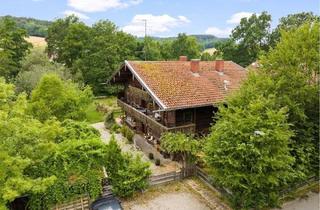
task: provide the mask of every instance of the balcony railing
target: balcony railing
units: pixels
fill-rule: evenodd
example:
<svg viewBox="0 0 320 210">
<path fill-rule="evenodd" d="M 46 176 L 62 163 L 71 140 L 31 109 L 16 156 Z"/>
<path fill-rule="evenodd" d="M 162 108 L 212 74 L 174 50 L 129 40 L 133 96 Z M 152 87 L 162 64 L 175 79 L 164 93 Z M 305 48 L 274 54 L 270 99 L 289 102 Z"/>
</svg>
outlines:
<svg viewBox="0 0 320 210">
<path fill-rule="evenodd" d="M 163 132 L 177 132 L 194 133 L 195 131 L 195 125 L 196 124 L 192 123 L 185 125 L 174 127 L 167 127 L 158 122 L 152 117 L 144 113 L 119 99 L 117 100 L 118 106 L 119 106 L 130 116 L 134 118 L 137 121 L 139 121 L 146 125 L 151 129 L 154 136 L 158 138 L 160 137 Z"/>
</svg>

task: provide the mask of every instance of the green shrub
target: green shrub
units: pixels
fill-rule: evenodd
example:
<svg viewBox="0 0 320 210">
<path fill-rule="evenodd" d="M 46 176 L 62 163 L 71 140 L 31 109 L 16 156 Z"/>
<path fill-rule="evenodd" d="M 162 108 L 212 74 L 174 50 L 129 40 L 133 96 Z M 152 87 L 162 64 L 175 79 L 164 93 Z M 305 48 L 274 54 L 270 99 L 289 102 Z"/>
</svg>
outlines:
<svg viewBox="0 0 320 210">
<path fill-rule="evenodd" d="M 149 167 L 149 163 L 142 161 L 140 156 L 133 156 L 127 153 L 123 153 L 118 145 L 115 140 L 113 135 L 108 145 L 109 149 L 107 155 L 106 168 L 112 188 L 113 193 L 117 196 L 123 197 L 127 197 L 132 196 L 135 191 L 146 189 L 148 185 L 148 178 L 151 174 Z"/>
<path fill-rule="evenodd" d="M 125 137 L 129 140 L 128 141 L 132 143 L 133 141 L 134 132 L 130 129 L 128 129 L 127 132 L 127 136 Z"/>
<path fill-rule="evenodd" d="M 149 153 L 149 154 L 148 156 L 151 161 L 152 159 L 153 161 L 154 157 L 153 153 Z"/>
<path fill-rule="evenodd" d="M 62 134 L 57 138 L 56 142 L 61 142 L 72 139 L 72 140 L 76 140 L 95 139 L 100 139 L 100 132 L 91 126 L 86 122 L 82 122 L 76 121 L 69 119 L 62 121 L 61 126 L 63 127 Z M 47 121 L 46 124 L 50 124 L 48 123 L 52 121 Z"/>
<path fill-rule="evenodd" d="M 114 113 L 113 110 L 109 110 L 111 111 L 108 111 L 105 117 L 105 121 L 104 124 L 107 129 L 111 129 L 111 128 L 115 123 L 114 117 Z"/>
<path fill-rule="evenodd" d="M 133 139 L 134 133 L 129 127 L 124 125 L 123 127 L 122 125 L 120 132 L 121 130 L 121 134 L 130 142 L 133 142 Z"/>
<path fill-rule="evenodd" d="M 112 125 L 110 129 L 112 132 L 116 133 L 120 133 L 121 129 L 121 126 L 116 123 Z"/>
<path fill-rule="evenodd" d="M 93 100 L 93 95 L 90 87 L 84 87 L 86 88 L 79 87 L 79 85 L 70 81 L 63 81 L 57 74 L 50 73 L 43 76 L 35 88 L 32 92 L 28 107 L 30 114 L 37 119 L 43 122 L 55 116 L 58 120 L 62 121 L 66 119 L 83 120 L 86 118 L 86 113 L 85 111 L 89 105 Z"/>
</svg>

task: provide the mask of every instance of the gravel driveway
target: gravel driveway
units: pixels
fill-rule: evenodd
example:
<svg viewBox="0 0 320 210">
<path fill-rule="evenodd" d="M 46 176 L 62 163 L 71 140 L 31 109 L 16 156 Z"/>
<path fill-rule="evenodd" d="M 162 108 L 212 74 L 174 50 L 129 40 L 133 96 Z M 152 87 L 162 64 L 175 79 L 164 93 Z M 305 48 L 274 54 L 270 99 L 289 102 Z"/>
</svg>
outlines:
<svg viewBox="0 0 320 210">
<path fill-rule="evenodd" d="M 171 192 L 173 193 L 164 194 L 157 197 L 144 204 L 136 205 L 128 209 L 133 210 L 210 210 L 210 208 L 198 199 L 192 194 L 187 192 Z"/>
</svg>

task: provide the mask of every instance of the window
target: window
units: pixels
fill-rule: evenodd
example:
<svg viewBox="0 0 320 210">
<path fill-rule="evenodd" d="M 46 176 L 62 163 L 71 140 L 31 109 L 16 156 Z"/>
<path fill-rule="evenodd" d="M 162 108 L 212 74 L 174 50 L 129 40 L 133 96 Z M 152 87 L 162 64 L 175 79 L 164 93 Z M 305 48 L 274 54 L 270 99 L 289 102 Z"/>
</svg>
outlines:
<svg viewBox="0 0 320 210">
<path fill-rule="evenodd" d="M 192 122 L 193 120 L 193 112 L 190 110 L 186 111 L 184 113 L 184 122 Z"/>
</svg>

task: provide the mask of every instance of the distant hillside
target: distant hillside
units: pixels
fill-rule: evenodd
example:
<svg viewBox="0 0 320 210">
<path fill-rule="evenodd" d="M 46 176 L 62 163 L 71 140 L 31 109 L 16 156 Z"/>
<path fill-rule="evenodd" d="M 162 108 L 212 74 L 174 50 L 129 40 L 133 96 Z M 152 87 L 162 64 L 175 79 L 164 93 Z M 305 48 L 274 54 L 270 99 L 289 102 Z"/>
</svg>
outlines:
<svg viewBox="0 0 320 210">
<path fill-rule="evenodd" d="M 214 44 L 221 41 L 225 41 L 228 39 L 226 38 L 219 38 L 213 35 L 203 35 L 199 34 L 197 35 L 191 35 L 189 36 L 194 36 L 198 41 L 204 50 L 205 49 L 212 48 L 216 45 Z M 176 37 L 152 37 L 152 38 L 161 42 L 162 41 L 172 41 L 176 39 Z M 143 40 L 143 37 L 138 38 L 141 40 Z"/>
<path fill-rule="evenodd" d="M 2 16 L 1 18 L 0 16 L 0 20 L 5 17 L 10 17 L 15 20 L 18 26 L 25 29 L 30 36 L 33 36 L 44 37 L 47 35 L 47 31 L 48 27 L 51 23 L 50 21 L 34 19 L 34 18 L 17 17 L 9 16 Z"/>
<path fill-rule="evenodd" d="M 228 39 L 226 38 L 219 38 L 213 35 L 191 35 L 194 36 L 203 47 L 203 49 L 214 48 L 216 43 L 218 42 L 225 41 Z"/>
<path fill-rule="evenodd" d="M 5 17 L 10 17 L 14 19 L 19 27 L 26 29 L 27 32 L 29 36 L 45 37 L 47 34 L 47 30 L 49 26 L 52 22 L 50 21 L 34 19 L 34 18 L 19 17 L 9 16 L 0 16 L 0 20 Z M 203 50 L 210 48 L 214 48 L 216 43 L 220 41 L 224 41 L 228 39 L 224 38 L 219 38 L 213 35 L 210 35 L 198 34 L 196 35 L 190 35 L 195 37 L 198 41 L 202 47 L 202 51 Z M 164 37 L 166 38 L 158 37 L 151 37 L 159 41 L 174 40 L 177 38 L 175 37 Z M 141 38 L 140 36 L 139 40 L 143 40 L 142 36 Z"/>
</svg>

